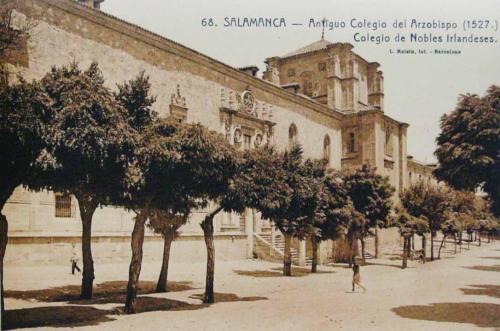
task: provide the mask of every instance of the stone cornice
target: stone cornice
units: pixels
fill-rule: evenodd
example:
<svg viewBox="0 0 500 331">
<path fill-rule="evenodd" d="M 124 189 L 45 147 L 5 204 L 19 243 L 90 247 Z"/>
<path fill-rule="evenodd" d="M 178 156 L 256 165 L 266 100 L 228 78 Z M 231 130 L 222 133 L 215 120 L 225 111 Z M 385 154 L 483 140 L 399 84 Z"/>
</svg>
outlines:
<svg viewBox="0 0 500 331">
<path fill-rule="evenodd" d="M 124 34 L 164 51 L 181 57 L 185 59 L 207 67 L 253 87 L 258 88 L 309 109 L 330 117 L 341 119 L 343 115 L 337 111 L 308 98 L 286 90 L 272 83 L 249 75 L 244 73 L 239 70 L 201 53 L 141 27 L 123 20 L 114 16 L 78 3 L 71 0 L 36 0 L 50 6 L 54 7 L 98 24 L 122 34 Z"/>
<path fill-rule="evenodd" d="M 385 114 L 382 110 L 375 109 L 371 109 L 369 110 L 360 111 L 349 113 L 345 113 L 344 116 L 348 117 L 361 116 L 369 114 L 373 114 L 381 116 L 383 116 L 384 120 L 390 121 L 391 122 L 396 125 L 407 128 L 410 125 L 407 123 L 398 121 L 392 118 Z"/>
<path fill-rule="evenodd" d="M 427 170 L 432 172 L 435 168 L 435 166 L 429 165 L 417 160 L 412 158 L 413 159 L 407 159 L 408 166 L 412 165 L 411 166 L 413 167 Z"/>
</svg>

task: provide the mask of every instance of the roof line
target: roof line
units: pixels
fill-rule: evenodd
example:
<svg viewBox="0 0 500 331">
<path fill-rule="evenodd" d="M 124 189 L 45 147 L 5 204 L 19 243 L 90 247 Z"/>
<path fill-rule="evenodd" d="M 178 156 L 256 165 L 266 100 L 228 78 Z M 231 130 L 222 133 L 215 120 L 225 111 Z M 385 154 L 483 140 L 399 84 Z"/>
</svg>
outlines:
<svg viewBox="0 0 500 331">
<path fill-rule="evenodd" d="M 324 115 L 339 119 L 343 117 L 342 113 L 335 109 L 332 109 L 309 98 L 286 90 L 271 82 L 246 74 L 235 68 L 216 59 L 210 57 L 195 50 L 163 36 L 110 14 L 97 9 L 86 6 L 73 0 L 38 0 L 49 5 L 79 16 L 85 16 L 85 18 L 111 29 L 119 33 L 131 35 L 136 34 L 135 38 L 168 52 L 185 58 L 191 61 L 206 65 L 219 72 L 225 68 L 228 72 L 226 74 L 238 80 L 243 81 L 249 84 L 270 88 L 269 93 L 278 95 L 294 103 L 299 103 L 308 108 Z M 122 24 L 126 29 L 118 29 L 112 26 L 113 23 L 117 24 Z M 97 21 L 96 16 L 110 20 L 105 23 Z M 188 52 L 194 53 L 199 56 L 198 62 L 192 56 L 192 54 L 185 54 Z M 144 38 L 151 38 L 149 42 Z M 151 40 L 157 42 L 158 44 L 151 42 Z"/>
</svg>

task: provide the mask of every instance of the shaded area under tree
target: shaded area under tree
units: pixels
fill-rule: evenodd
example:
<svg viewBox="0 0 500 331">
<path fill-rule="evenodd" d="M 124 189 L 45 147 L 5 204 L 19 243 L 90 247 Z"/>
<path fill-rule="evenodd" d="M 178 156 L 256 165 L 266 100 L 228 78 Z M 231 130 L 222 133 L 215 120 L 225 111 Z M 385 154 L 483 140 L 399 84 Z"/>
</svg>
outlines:
<svg viewBox="0 0 500 331">
<path fill-rule="evenodd" d="M 488 327 L 493 328 L 500 327 L 500 305 L 491 303 L 463 302 L 459 303 L 436 303 L 428 305 L 418 305 L 402 306 L 390 309 L 400 317 L 412 319 L 440 322 L 447 322 L 458 323 L 473 324 L 479 327 Z"/>
<path fill-rule="evenodd" d="M 11 290 L 5 291 L 5 297 L 26 300 L 36 300 L 42 302 L 68 302 L 86 305 L 95 304 L 118 303 L 123 303 L 126 297 L 127 281 L 107 281 L 99 284 L 95 286 L 93 299 L 83 300 L 80 297 L 80 285 L 70 285 L 38 290 L 16 291 Z M 173 292 L 186 291 L 194 289 L 189 282 L 168 282 L 169 291 Z M 141 281 L 139 285 L 139 294 L 151 294 L 156 292 L 156 283 L 151 281 Z"/>
</svg>

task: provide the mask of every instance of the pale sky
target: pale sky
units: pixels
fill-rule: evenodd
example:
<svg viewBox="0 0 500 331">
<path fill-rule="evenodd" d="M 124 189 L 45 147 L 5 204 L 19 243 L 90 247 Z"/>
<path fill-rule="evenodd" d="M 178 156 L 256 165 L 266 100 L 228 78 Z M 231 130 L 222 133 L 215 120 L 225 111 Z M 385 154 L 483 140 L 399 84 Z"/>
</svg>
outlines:
<svg viewBox="0 0 500 331">
<path fill-rule="evenodd" d="M 385 113 L 396 119 L 410 124 L 408 132 L 408 153 L 425 162 L 434 162 L 435 137 L 439 134 L 439 119 L 442 114 L 453 109 L 459 94 L 467 92 L 481 94 L 492 84 L 500 85 L 500 30 L 500 5 L 500 0 L 432 0 L 427 1 L 399 0 L 238 0 L 140 0 L 106 0 L 101 6 L 102 10 L 125 20 L 141 26 L 234 67 L 257 65 L 261 68 L 259 78 L 265 67 L 263 62 L 267 57 L 279 56 L 320 39 L 322 30 L 307 27 L 310 17 L 320 21 L 323 17 L 331 20 L 347 22 L 346 29 L 326 30 L 325 39 L 334 42 L 350 42 L 355 46 L 354 51 L 369 61 L 378 61 L 384 74 L 385 100 Z M 350 20 L 354 18 L 360 20 L 365 18 L 370 21 L 379 20 L 387 22 L 388 28 L 375 31 L 367 29 L 358 31 L 377 35 L 384 34 L 394 37 L 395 33 L 390 27 L 395 19 L 441 20 L 458 23 L 458 30 L 450 32 L 462 35 L 471 34 L 462 30 L 464 20 L 490 20 L 488 28 L 474 32 L 478 36 L 492 36 L 499 42 L 484 44 L 434 44 L 430 43 L 412 44 L 380 44 L 357 42 L 353 40 L 354 29 L 350 28 Z M 225 17 L 281 17 L 286 18 L 287 28 L 251 28 L 223 27 Z M 388 50 L 398 48 L 430 51 L 436 49 L 461 49 L 462 55 L 391 55 Z M 201 25 L 202 18 L 214 18 L 218 26 L 209 28 Z M 444 31 L 421 30 L 420 33 L 431 32 L 435 35 L 444 35 Z M 292 26 L 291 23 L 303 23 L 303 26 Z"/>
</svg>

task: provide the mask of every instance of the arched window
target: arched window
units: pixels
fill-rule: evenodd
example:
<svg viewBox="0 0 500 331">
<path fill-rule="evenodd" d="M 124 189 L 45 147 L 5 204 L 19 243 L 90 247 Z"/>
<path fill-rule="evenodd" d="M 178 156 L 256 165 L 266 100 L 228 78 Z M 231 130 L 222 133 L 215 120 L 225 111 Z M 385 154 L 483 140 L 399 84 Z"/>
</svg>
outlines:
<svg viewBox="0 0 500 331">
<path fill-rule="evenodd" d="M 289 148 L 291 148 L 296 144 L 298 143 L 298 131 L 296 125 L 292 123 L 289 128 L 289 140 L 288 145 L 289 143 Z"/>
<path fill-rule="evenodd" d="M 325 135 L 323 145 L 323 157 L 325 161 L 326 159 L 327 165 L 328 166 L 330 166 L 331 160 L 331 143 L 329 135 Z"/>
<path fill-rule="evenodd" d="M 355 134 L 354 132 L 350 132 L 349 134 L 348 141 L 348 153 L 355 153 L 356 150 L 355 145 Z"/>
</svg>

